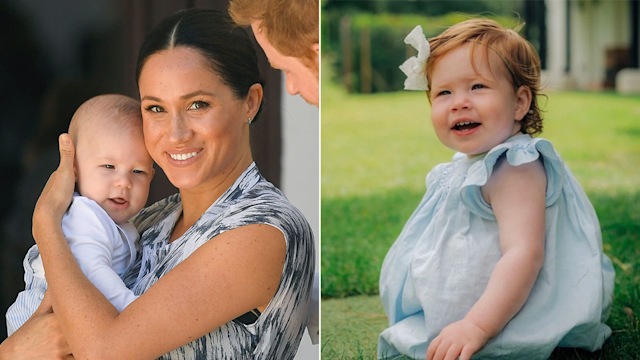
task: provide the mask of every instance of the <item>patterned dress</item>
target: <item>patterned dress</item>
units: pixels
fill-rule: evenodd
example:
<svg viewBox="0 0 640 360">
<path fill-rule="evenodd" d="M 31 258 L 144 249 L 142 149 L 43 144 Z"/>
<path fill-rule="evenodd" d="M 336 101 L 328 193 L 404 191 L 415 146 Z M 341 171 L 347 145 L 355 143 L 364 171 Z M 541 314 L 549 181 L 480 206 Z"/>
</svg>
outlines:
<svg viewBox="0 0 640 360">
<path fill-rule="evenodd" d="M 285 197 L 280 191 L 262 177 L 256 165 L 252 164 L 219 199 L 215 201 L 196 223 L 179 238 L 169 244 L 170 234 L 183 209 L 178 193 L 143 210 L 134 221 L 141 233 L 140 251 L 133 267 L 123 278 L 126 284 L 138 295 L 142 294 L 160 278 L 188 257 L 204 243 L 225 231 L 251 224 L 267 224 L 278 228 L 284 235 L 286 243 L 286 257 L 280 283 L 275 295 L 265 310 L 254 323 L 247 325 L 237 320 L 232 321 L 198 339 L 164 355 L 162 359 L 293 359 L 306 326 L 314 269 L 314 242 L 311 228 L 303 216 Z"/>
</svg>

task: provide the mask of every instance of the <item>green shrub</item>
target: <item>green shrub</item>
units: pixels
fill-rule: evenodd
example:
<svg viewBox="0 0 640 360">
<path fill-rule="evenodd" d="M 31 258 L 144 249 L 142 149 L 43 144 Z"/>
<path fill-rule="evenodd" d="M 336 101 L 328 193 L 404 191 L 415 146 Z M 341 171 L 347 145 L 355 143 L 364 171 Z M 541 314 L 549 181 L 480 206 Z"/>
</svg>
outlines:
<svg viewBox="0 0 640 360">
<path fill-rule="evenodd" d="M 453 13 L 437 17 L 415 15 L 354 13 L 323 13 L 322 22 L 322 51 L 335 59 L 334 67 L 335 81 L 341 83 L 349 93 L 372 93 L 402 90 L 405 77 L 398 67 L 409 57 L 417 53 L 411 46 L 404 44 L 403 39 L 416 25 L 421 25 L 427 38 L 435 36 L 451 25 L 474 17 L 473 15 L 461 13 Z M 512 27 L 519 21 L 515 18 L 490 16 L 503 24 Z M 365 69 L 372 69 L 368 73 Z"/>
</svg>

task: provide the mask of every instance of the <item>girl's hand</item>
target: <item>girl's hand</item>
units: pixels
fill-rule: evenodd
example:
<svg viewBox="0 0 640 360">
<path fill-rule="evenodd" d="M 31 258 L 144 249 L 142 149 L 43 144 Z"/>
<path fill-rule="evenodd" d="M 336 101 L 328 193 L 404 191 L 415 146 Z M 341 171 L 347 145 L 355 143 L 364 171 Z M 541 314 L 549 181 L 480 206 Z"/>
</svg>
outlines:
<svg viewBox="0 0 640 360">
<path fill-rule="evenodd" d="M 69 134 L 62 134 L 59 138 L 60 160 L 59 167 L 52 174 L 46 184 L 35 206 L 33 217 L 33 235 L 36 240 L 41 239 L 40 234 L 45 233 L 50 230 L 52 226 L 60 226 L 64 214 L 71 202 L 75 185 L 74 160 L 74 147 Z"/>
<path fill-rule="evenodd" d="M 51 300 L 46 292 L 44 298 L 39 307 L 29 320 L 0 345 L 0 359 L 23 360 L 39 359 L 46 360 L 65 360 L 74 359 L 68 344 L 60 328 L 57 320 L 53 312 Z"/>
<path fill-rule="evenodd" d="M 427 351 L 427 360 L 469 360 L 471 356 L 481 349 L 489 339 L 488 334 L 482 329 L 468 320 L 464 319 L 453 323 L 444 328 L 436 338 L 431 343 Z"/>
</svg>

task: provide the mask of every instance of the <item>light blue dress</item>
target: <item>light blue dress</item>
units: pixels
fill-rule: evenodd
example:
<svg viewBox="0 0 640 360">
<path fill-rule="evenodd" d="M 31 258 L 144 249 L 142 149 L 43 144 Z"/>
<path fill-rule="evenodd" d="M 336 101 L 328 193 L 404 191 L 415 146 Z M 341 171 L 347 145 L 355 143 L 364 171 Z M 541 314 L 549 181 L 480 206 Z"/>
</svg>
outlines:
<svg viewBox="0 0 640 360">
<path fill-rule="evenodd" d="M 427 177 L 427 192 L 384 259 L 380 279 L 380 293 L 390 326 L 379 335 L 378 358 L 392 358 L 401 355 L 424 360 L 428 345 L 445 326 L 463 318 L 483 293 L 496 263 L 501 256 L 497 223 L 491 208 L 482 197 L 480 188 L 487 183 L 498 159 L 504 155 L 509 164 L 516 166 L 542 158 L 547 177 L 545 232 L 545 258 L 543 266 L 524 306 L 496 337 L 492 338 L 473 359 L 547 359 L 556 347 L 576 347 L 594 351 L 599 349 L 612 331 L 604 322 L 608 317 L 613 295 L 614 272 L 610 259 L 603 254 L 600 228 L 596 214 L 586 195 L 548 140 L 520 134 L 512 137 L 483 155 L 472 158 L 456 153 L 452 162 L 436 166 Z"/>
</svg>

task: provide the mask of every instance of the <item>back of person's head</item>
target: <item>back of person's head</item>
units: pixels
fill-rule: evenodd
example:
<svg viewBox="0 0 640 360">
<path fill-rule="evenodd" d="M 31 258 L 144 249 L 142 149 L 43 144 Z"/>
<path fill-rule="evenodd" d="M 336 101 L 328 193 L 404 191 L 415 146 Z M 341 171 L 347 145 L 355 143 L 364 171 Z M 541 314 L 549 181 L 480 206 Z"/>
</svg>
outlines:
<svg viewBox="0 0 640 360">
<path fill-rule="evenodd" d="M 229 12 L 234 21 L 240 25 L 247 26 L 255 21 L 259 21 L 269 43 L 283 55 L 293 57 L 300 58 L 307 67 L 318 71 L 317 55 L 312 46 L 319 43 L 319 7 L 318 0 L 231 0 L 229 8 Z"/>
<path fill-rule="evenodd" d="M 136 81 L 139 81 L 139 77 L 147 59 L 158 52 L 182 46 L 198 51 L 206 58 L 213 71 L 220 76 L 225 84 L 230 87 L 238 98 L 245 98 L 251 86 L 257 83 L 262 84 L 255 49 L 247 33 L 242 29 L 235 26 L 229 17 L 217 11 L 194 8 L 180 11 L 162 20 L 146 37 L 141 47 L 138 55 L 136 73 Z"/>
<path fill-rule="evenodd" d="M 140 103 L 136 100 L 127 96 L 118 94 L 106 94 L 93 97 L 81 104 L 75 112 L 69 125 L 69 133 L 73 142 L 77 146 L 79 137 L 85 132 L 90 131 L 98 131 L 107 136 L 105 129 L 109 129 L 112 134 L 119 134 L 125 132 L 138 131 L 142 135 L 142 118 L 141 114 Z"/>
<path fill-rule="evenodd" d="M 472 19 L 453 25 L 439 35 L 429 39 L 430 54 L 426 64 L 425 72 L 429 85 L 435 61 L 450 51 L 467 43 L 471 43 L 471 52 L 484 51 L 487 58 L 490 50 L 501 59 L 511 77 L 513 87 L 516 91 L 520 86 L 526 86 L 532 91 L 532 101 L 529 112 L 522 121 L 521 132 L 534 135 L 542 132 L 542 119 L 541 112 L 538 106 L 537 97 L 541 92 L 540 77 L 540 59 L 533 46 L 515 30 L 506 28 L 492 19 Z"/>
</svg>

